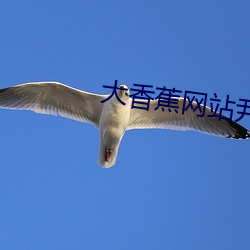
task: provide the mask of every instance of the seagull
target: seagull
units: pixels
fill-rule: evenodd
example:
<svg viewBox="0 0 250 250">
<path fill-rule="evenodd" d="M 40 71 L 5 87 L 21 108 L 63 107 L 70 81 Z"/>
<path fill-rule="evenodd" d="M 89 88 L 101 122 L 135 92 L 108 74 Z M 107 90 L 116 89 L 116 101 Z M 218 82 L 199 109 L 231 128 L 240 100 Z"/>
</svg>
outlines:
<svg viewBox="0 0 250 250">
<path fill-rule="evenodd" d="M 124 83 L 117 90 L 117 95 L 113 95 L 109 100 L 105 101 L 110 96 L 91 93 L 76 89 L 58 82 L 30 82 L 3 89 L 0 89 L 0 108 L 23 110 L 31 110 L 43 114 L 57 115 L 75 120 L 92 124 L 100 130 L 100 144 L 98 161 L 98 165 L 107 168 L 114 166 L 117 157 L 119 146 L 124 135 L 127 130 L 138 129 L 152 129 L 193 130 L 213 135 L 229 138 L 242 139 L 246 139 L 250 137 L 250 131 L 245 128 L 236 122 L 225 119 L 220 119 L 217 117 L 206 117 L 213 114 L 212 110 L 207 106 L 201 106 L 205 108 L 204 117 L 197 116 L 199 109 L 194 112 L 195 108 L 198 104 L 193 102 L 194 109 L 187 109 L 184 113 L 164 111 L 158 107 L 158 100 L 150 100 L 149 111 L 142 108 L 131 108 L 132 102 L 129 89 Z M 182 97 L 175 98 L 178 102 L 179 107 L 183 107 L 184 102 L 188 104 Z"/>
</svg>

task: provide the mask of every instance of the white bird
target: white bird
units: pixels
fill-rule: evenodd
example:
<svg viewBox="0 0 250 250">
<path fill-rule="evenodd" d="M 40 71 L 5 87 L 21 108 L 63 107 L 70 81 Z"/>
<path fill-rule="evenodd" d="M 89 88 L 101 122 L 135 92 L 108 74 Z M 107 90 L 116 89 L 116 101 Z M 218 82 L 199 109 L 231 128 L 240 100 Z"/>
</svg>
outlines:
<svg viewBox="0 0 250 250">
<path fill-rule="evenodd" d="M 91 123 L 100 130 L 100 147 L 98 160 L 98 164 L 106 168 L 112 167 L 116 162 L 119 146 L 124 135 L 127 130 L 138 129 L 146 129 L 155 128 L 181 130 L 194 130 L 210 134 L 228 138 L 245 139 L 250 137 L 250 132 L 236 122 L 223 119 L 219 121 L 218 117 L 207 117 L 208 114 L 212 114 L 210 108 L 205 106 L 205 117 L 198 117 L 198 108 L 195 113 L 192 109 L 187 109 L 184 114 L 174 112 L 164 111 L 160 108 L 156 109 L 158 104 L 158 100 L 150 101 L 149 110 L 135 108 L 131 109 L 132 99 L 129 97 L 130 93 L 127 85 L 120 85 L 120 89 L 116 91 L 118 96 L 126 105 L 121 104 L 115 95 L 105 102 L 100 103 L 109 97 L 109 95 L 101 95 L 90 93 L 73 88 L 57 82 L 33 82 L 15 86 L 10 88 L 0 89 L 0 107 L 3 108 L 25 110 L 30 110 L 44 114 L 58 115 L 83 122 Z M 184 98 L 177 98 L 179 107 L 183 107 Z M 197 106 L 197 102 L 193 102 L 193 107 Z"/>
</svg>

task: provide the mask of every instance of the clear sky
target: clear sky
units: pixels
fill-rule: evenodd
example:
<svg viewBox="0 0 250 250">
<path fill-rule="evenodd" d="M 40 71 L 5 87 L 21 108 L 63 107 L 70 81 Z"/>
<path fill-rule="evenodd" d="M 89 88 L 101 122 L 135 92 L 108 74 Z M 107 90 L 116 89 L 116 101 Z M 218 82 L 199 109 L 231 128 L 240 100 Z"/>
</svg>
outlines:
<svg viewBox="0 0 250 250">
<path fill-rule="evenodd" d="M 136 130 L 127 132 L 121 144 L 116 165 L 110 169 L 103 169 L 97 165 L 99 142 L 98 130 L 90 125 L 58 117 L 41 115 L 28 111 L 0 110 L 1 131 L 0 150 L 0 248 L 5 250 L 20 249 L 30 250 L 51 249 L 153 249 L 196 250 L 225 249 L 230 250 L 250 248 L 250 141 L 226 139 L 199 133 L 162 130 Z M 130 87 L 135 83 L 186 90 L 204 92 L 211 98 L 215 92 L 224 104 L 228 93 L 234 102 L 241 98 L 250 99 L 250 17 L 250 2 L 246 0 L 174 1 L 92 1 L 15 0 L 0 2 L 0 88 L 32 81 L 58 81 L 86 91 L 103 94 L 110 93 L 102 85 L 112 85 L 116 79 Z M 250 116 L 245 116 L 239 123 L 250 129 Z"/>
</svg>

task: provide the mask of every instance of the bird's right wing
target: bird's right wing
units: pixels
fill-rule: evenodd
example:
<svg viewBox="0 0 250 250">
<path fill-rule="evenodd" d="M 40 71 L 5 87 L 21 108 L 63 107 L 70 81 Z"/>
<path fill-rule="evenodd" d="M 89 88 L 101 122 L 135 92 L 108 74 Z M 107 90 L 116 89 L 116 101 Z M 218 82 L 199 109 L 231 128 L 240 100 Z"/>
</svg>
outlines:
<svg viewBox="0 0 250 250">
<path fill-rule="evenodd" d="M 98 127 L 103 105 L 101 101 L 108 97 L 105 95 L 98 95 L 78 90 L 57 82 L 34 82 L 19 85 L 3 89 L 0 89 L 0 108 L 27 110 L 31 110 L 40 113 L 45 114 L 58 115 L 80 121 L 90 123 Z"/>
</svg>

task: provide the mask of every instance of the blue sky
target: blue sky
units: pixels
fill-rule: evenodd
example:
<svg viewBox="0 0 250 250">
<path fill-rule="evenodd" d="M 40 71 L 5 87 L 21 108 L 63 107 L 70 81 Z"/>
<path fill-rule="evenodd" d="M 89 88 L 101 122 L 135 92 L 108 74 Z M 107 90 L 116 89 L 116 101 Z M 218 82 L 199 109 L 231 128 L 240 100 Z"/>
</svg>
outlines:
<svg viewBox="0 0 250 250">
<path fill-rule="evenodd" d="M 0 158 L 0 249 L 16 249 L 180 249 L 250 249 L 250 186 L 249 141 L 224 139 L 199 133 L 162 130 L 137 130 L 126 133 L 119 150 L 117 164 L 112 169 L 102 169 L 97 164 L 99 145 L 98 131 L 92 126 L 63 118 L 43 115 L 25 111 L 0 110 L 1 123 Z M 209 98 L 215 93 L 225 102 L 227 93 L 234 100 L 241 98 L 250 99 L 250 49 L 249 45 L 250 1 L 108 1 L 20 1 L 14 0 L 0 2 L 0 88 L 32 81 L 58 81 L 86 91 L 103 94 L 110 93 L 102 85 L 112 85 L 116 79 L 132 88 L 134 83 L 196 91 L 208 93 Z M 250 129 L 250 117 L 246 116 L 240 123 Z"/>
</svg>

